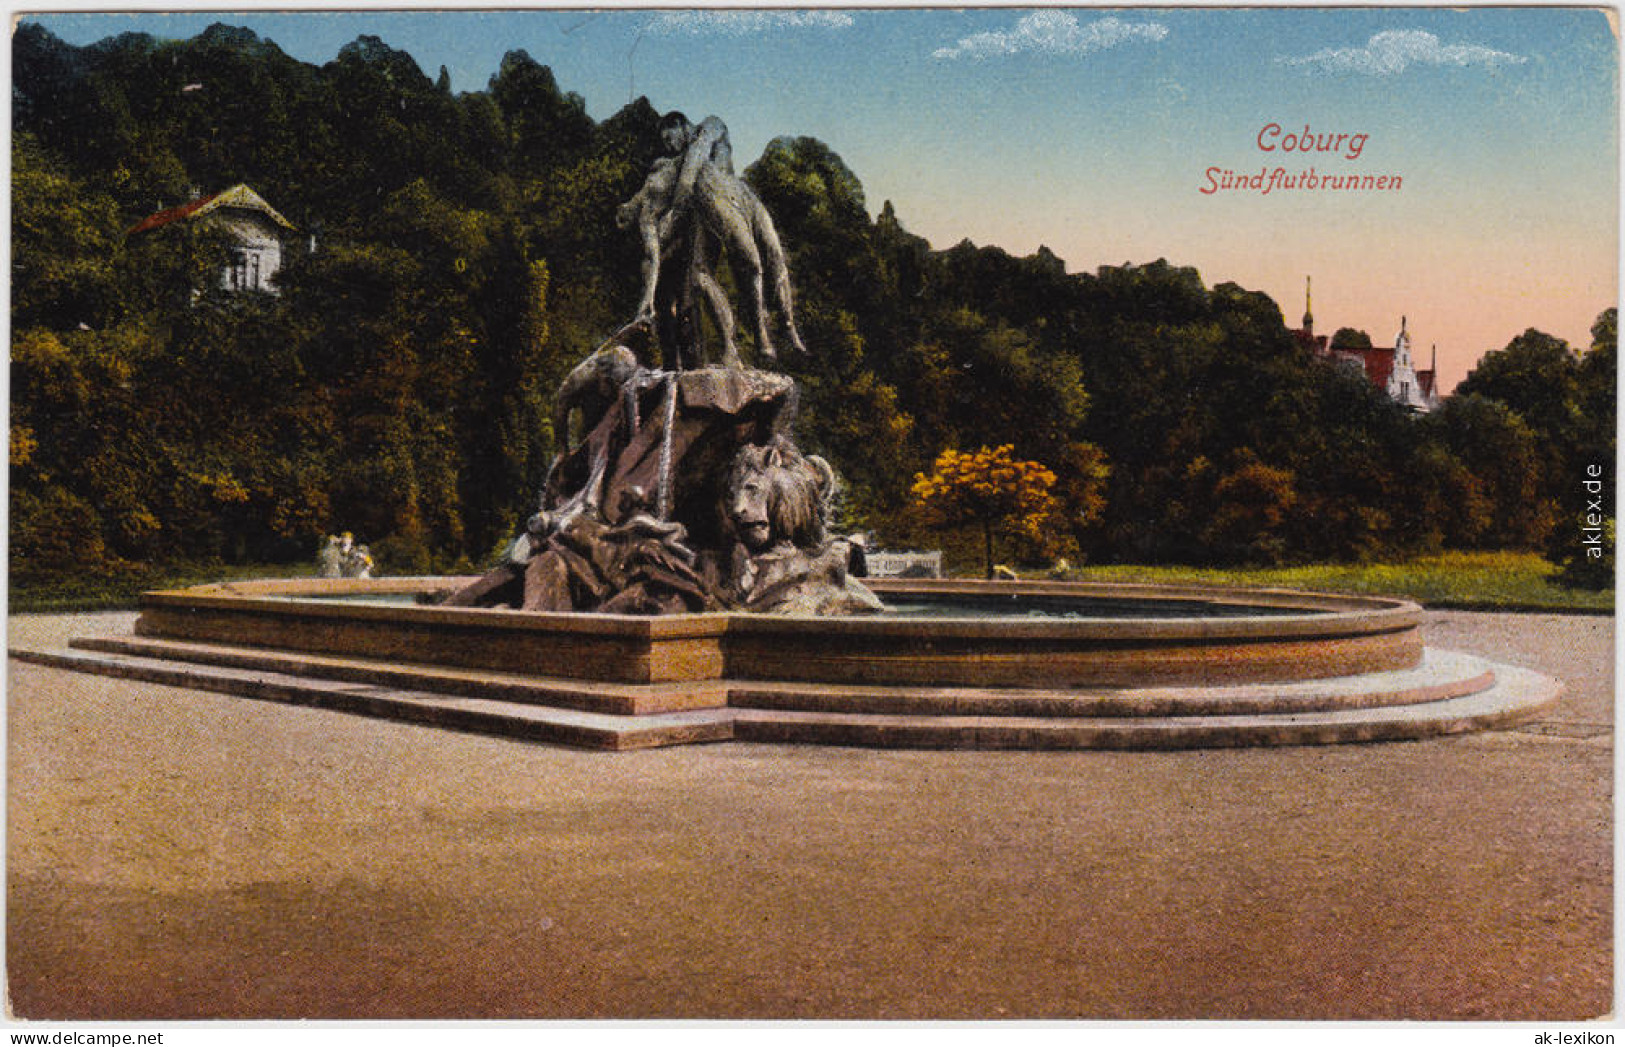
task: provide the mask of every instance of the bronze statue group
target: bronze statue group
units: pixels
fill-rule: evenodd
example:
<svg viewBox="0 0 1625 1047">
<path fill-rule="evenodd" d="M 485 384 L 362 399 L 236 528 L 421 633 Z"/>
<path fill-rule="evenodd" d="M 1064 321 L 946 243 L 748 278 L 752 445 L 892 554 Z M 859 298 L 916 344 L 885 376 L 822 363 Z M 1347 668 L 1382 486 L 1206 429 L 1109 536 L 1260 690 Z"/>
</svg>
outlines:
<svg viewBox="0 0 1625 1047">
<path fill-rule="evenodd" d="M 768 212 L 749 185 L 735 174 L 727 128 L 713 115 L 696 125 L 676 111 L 661 119 L 660 134 L 668 154 L 655 161 L 640 191 L 617 211 L 620 228 L 636 227 L 643 245 L 642 296 L 632 326 L 648 325 L 663 351 L 667 370 L 691 369 L 703 363 L 699 304 L 708 306 L 721 346 L 724 366 L 741 367 L 734 313 L 716 276 L 719 254 L 725 249 L 751 313 L 758 361 L 772 360 L 778 355 L 771 335 L 767 293 L 770 288 L 792 350 L 806 352 L 795 324 L 791 288 L 785 253 Z"/>
<path fill-rule="evenodd" d="M 616 214 L 620 228 L 635 227 L 643 245 L 641 296 L 633 319 L 576 367 L 561 385 L 555 402 L 554 435 L 562 449 L 549 471 L 540 506 L 497 567 L 464 588 L 438 596 L 446 606 L 511 606 L 531 611 L 653 614 L 735 611 L 814 615 L 874 613 L 883 605 L 856 577 L 861 557 L 850 542 L 828 534 L 839 485 L 833 469 L 821 457 L 801 454 L 791 434 L 799 394 L 791 377 L 743 365 L 733 312 L 716 270 L 725 255 L 750 308 L 757 364 L 776 358 L 767 299 L 770 290 L 791 349 L 806 352 L 795 324 L 788 266 L 771 218 L 755 192 L 734 173 L 727 129 L 715 116 L 696 124 L 673 112 L 660 122 L 666 154 L 654 162 L 643 186 Z M 722 348 L 719 361 L 707 360 L 703 305 Z M 658 350 L 660 367 L 643 360 L 632 346 Z"/>
</svg>

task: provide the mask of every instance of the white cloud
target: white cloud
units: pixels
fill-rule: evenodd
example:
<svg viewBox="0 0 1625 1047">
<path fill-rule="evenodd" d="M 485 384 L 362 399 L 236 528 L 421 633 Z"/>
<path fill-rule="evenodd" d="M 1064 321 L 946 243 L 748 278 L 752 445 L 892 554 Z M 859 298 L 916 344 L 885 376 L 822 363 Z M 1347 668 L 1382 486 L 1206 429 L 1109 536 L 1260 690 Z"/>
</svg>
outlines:
<svg viewBox="0 0 1625 1047">
<path fill-rule="evenodd" d="M 667 35 L 716 35 L 741 36 L 774 30 L 811 28 L 832 29 L 848 28 L 854 24 L 851 15 L 843 11 L 827 10 L 762 11 L 758 10 L 686 10 L 665 12 L 657 16 L 650 24 L 650 31 Z"/>
<path fill-rule="evenodd" d="M 1288 65 L 1305 66 L 1327 72 L 1350 72 L 1381 76 L 1397 74 L 1414 65 L 1451 66 L 1494 66 L 1527 62 L 1525 57 L 1472 44 L 1444 44 L 1432 33 L 1420 30 L 1391 30 L 1374 34 L 1363 47 L 1327 48 L 1305 57 L 1283 57 L 1278 60 Z"/>
<path fill-rule="evenodd" d="M 1131 23 L 1109 16 L 1081 25 L 1075 15 L 1061 10 L 1043 10 L 1024 15 L 1011 30 L 976 33 L 962 39 L 955 45 L 938 49 L 932 55 L 938 59 L 966 58 L 978 60 L 1030 52 L 1058 56 L 1083 56 L 1134 40 L 1158 41 L 1166 37 L 1169 31 L 1165 25 L 1153 22 Z"/>
</svg>

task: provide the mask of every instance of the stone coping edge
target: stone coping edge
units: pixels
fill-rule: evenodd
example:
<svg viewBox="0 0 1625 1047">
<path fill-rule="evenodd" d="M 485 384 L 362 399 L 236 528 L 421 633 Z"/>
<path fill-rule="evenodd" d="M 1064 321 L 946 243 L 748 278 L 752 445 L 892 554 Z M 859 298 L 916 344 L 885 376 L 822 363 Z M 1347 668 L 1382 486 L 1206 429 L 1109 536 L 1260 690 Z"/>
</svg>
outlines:
<svg viewBox="0 0 1625 1047">
<path fill-rule="evenodd" d="M 756 637 L 808 635 L 982 639 L 1205 640 L 1352 636 L 1404 631 L 1421 625 L 1423 608 L 1410 600 L 1290 590 L 1088 582 L 915 579 L 869 580 L 876 594 L 985 598 L 1020 595 L 1132 598 L 1163 601 L 1220 602 L 1277 609 L 1302 609 L 1305 613 L 1229 618 L 997 619 L 967 617 L 812 617 L 717 613 L 641 617 L 585 613 L 530 612 L 505 609 L 339 603 L 319 598 L 352 595 L 403 595 L 456 587 L 473 579 L 461 577 L 398 577 L 378 579 L 286 579 L 219 583 L 142 594 L 141 607 L 238 611 L 281 617 L 323 618 L 621 637 L 654 641 L 717 637 L 732 633 Z"/>
</svg>

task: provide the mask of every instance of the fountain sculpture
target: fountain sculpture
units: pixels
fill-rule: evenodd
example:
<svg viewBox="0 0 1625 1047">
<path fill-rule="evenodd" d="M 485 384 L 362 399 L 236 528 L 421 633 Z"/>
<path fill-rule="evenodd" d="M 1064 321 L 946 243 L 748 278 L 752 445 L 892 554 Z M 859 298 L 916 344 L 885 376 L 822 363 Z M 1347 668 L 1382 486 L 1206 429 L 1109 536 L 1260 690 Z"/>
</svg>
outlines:
<svg viewBox="0 0 1625 1047">
<path fill-rule="evenodd" d="M 835 473 L 821 457 L 803 455 L 791 435 L 798 393 L 788 376 L 744 367 L 736 344 L 732 311 L 714 273 L 716 246 L 724 242 L 740 270 L 739 284 L 751 291 L 757 355 L 775 357 L 764 293 L 765 262 L 791 346 L 805 352 L 795 324 L 788 269 L 771 217 L 749 186 L 733 173 L 726 127 L 714 116 L 697 126 L 673 113 L 661 125 L 670 156 L 657 160 L 646 184 L 620 211 L 621 225 L 636 224 L 644 245 L 644 286 L 637 316 L 568 375 L 556 399 L 555 433 L 568 442 L 571 416 L 579 411 L 584 439 L 553 462 L 539 508 L 500 565 L 475 583 L 444 597 L 444 606 L 507 606 L 532 611 L 662 614 L 727 610 L 824 615 L 877 613 L 883 605 L 861 582 L 848 576 L 849 544 L 827 534 L 837 485 Z M 708 303 L 722 345 L 721 366 L 694 367 L 704 357 L 698 304 Z M 634 336 L 657 343 L 669 370 L 652 370 L 626 344 Z"/>
<path fill-rule="evenodd" d="M 554 461 L 536 510 L 499 565 L 478 578 L 324 578 L 218 584 L 144 595 L 134 636 L 78 638 L 66 652 L 12 651 L 12 656 L 83 671 L 461 729 L 585 746 L 632 748 L 724 739 L 947 748 L 1168 748 L 1409 739 L 1507 725 L 1532 716 L 1557 698 L 1561 685 L 1531 672 L 1422 646 L 1422 609 L 1404 600 L 1267 590 L 925 579 L 857 580 L 848 542 L 829 533 L 836 472 L 795 445 L 796 384 L 786 375 L 743 365 L 731 306 L 714 270 L 725 249 L 751 314 L 757 363 L 776 358 L 767 302 L 770 290 L 790 351 L 807 352 L 797 331 L 785 255 L 766 209 L 733 171 L 726 129 L 714 116 L 696 125 L 673 113 L 661 125 L 667 151 L 618 217 L 644 244 L 643 290 L 633 319 L 578 365 L 558 390 L 554 432 L 566 449 Z M 720 342 L 719 362 L 705 364 L 703 305 Z"/>
</svg>

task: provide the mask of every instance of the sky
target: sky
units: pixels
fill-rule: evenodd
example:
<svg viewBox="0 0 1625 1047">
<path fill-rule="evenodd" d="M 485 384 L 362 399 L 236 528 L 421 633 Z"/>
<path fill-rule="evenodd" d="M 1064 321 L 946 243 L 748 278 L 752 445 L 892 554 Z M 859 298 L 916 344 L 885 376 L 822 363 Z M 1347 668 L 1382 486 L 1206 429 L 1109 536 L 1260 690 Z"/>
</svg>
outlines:
<svg viewBox="0 0 1625 1047">
<path fill-rule="evenodd" d="M 1303 316 L 1306 277 L 1312 277 L 1316 332 L 1352 326 L 1391 346 L 1403 316 L 1422 367 L 1436 348 L 1441 387 L 1451 389 L 1481 357 L 1531 326 L 1586 348 L 1596 315 L 1619 299 L 1618 25 L 1610 8 L 1147 7 L 696 10 L 674 9 L 295 11 L 280 10 L 19 14 L 77 45 L 131 30 L 184 39 L 219 21 L 248 27 L 303 61 L 322 64 L 362 33 L 410 53 L 431 78 L 445 65 L 455 91 L 483 90 L 508 50 L 525 49 L 602 120 L 640 94 L 659 109 L 724 119 L 741 168 L 778 135 L 813 136 L 831 146 L 862 181 L 871 214 L 891 200 L 903 225 L 941 249 L 965 239 L 1024 255 L 1046 245 L 1074 272 L 1159 259 L 1197 268 L 1210 286 L 1229 280 L 1272 296 L 1292 326 Z"/>
</svg>

